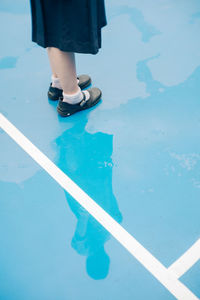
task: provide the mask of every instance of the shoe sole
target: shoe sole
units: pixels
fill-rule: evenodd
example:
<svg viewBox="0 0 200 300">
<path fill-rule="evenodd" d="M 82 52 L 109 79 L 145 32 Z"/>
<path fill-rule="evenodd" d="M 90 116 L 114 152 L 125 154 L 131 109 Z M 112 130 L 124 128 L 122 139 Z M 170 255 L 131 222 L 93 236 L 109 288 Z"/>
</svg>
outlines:
<svg viewBox="0 0 200 300">
<path fill-rule="evenodd" d="M 59 100 L 59 97 L 53 96 L 53 95 L 49 90 L 47 94 L 47 95 L 49 99 L 55 101 Z M 92 82 L 91 79 L 83 85 L 81 86 L 81 90 L 89 86 L 91 83 Z"/>
<path fill-rule="evenodd" d="M 94 106 L 98 103 L 100 102 L 102 95 L 102 91 L 96 100 L 95 100 L 91 106 L 82 108 L 81 109 L 74 112 L 69 115 L 67 114 L 69 113 L 64 113 L 63 111 L 58 108 L 60 107 L 57 107 L 57 112 L 58 112 L 60 116 L 65 117 L 69 117 L 74 114 L 81 111 L 88 109 L 89 109 Z"/>
</svg>

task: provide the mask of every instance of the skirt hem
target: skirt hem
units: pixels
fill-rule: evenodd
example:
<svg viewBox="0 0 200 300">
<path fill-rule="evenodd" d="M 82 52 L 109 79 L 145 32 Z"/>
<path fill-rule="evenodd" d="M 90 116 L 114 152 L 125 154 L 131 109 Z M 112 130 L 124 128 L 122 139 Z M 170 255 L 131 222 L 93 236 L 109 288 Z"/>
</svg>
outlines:
<svg viewBox="0 0 200 300">
<path fill-rule="evenodd" d="M 46 38 L 45 40 L 43 34 L 39 35 L 40 34 L 33 34 L 32 37 L 32 42 L 33 42 L 44 48 L 50 47 L 54 47 L 60 49 L 61 51 L 78 53 L 87 54 L 93 54 L 93 55 L 97 54 L 102 47 L 101 44 L 102 43 L 101 36 L 101 29 L 99 29 L 95 44 L 91 44 L 90 42 L 82 42 L 78 43 L 77 41 L 73 40 L 65 40 L 63 43 L 63 39 L 60 43 L 56 36 L 48 36 L 49 40 Z M 96 43 L 96 47 L 94 46 Z"/>
<path fill-rule="evenodd" d="M 69 52 L 79 53 L 86 54 L 97 54 L 101 48 L 100 46 L 97 50 L 92 49 L 86 49 L 85 45 L 84 45 L 81 47 L 72 48 L 71 46 L 67 47 L 60 46 L 59 44 L 55 42 L 52 42 L 44 43 L 41 38 L 41 40 L 39 39 L 32 39 L 32 43 L 33 42 L 44 48 L 51 47 L 53 47 L 57 48 L 62 51 Z"/>
</svg>

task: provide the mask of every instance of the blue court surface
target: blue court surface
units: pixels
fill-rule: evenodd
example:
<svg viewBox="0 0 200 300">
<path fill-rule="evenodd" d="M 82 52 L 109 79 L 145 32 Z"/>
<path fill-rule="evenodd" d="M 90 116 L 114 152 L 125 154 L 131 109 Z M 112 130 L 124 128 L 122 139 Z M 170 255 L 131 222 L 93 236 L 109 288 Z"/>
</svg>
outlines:
<svg viewBox="0 0 200 300">
<path fill-rule="evenodd" d="M 0 300 L 7 300 L 134 300 L 169 300 L 173 299 L 190 300 L 200 299 L 200 33 L 200 0 L 106 0 L 108 25 L 102 30 L 102 47 L 97 55 L 85 54 L 76 54 L 77 74 L 89 74 L 92 78 L 92 87 L 98 86 L 102 91 L 102 100 L 95 108 L 78 113 L 68 118 L 59 117 L 56 110 L 57 103 L 52 103 L 47 97 L 51 74 L 46 50 L 31 41 L 31 23 L 29 1 L 0 0 L 1 35 L 0 62 L 1 111 L 0 120 L 0 219 Z M 91 198 L 99 205 L 86 211 Z M 25 149 L 26 137 L 35 146 Z M 100 220 L 95 219 L 100 210 Z M 81 189 L 87 194 L 84 199 Z M 84 202 L 85 207 L 81 206 L 79 200 Z M 71 186 L 76 195 L 70 192 Z M 68 176 L 73 182 L 67 182 Z"/>
</svg>

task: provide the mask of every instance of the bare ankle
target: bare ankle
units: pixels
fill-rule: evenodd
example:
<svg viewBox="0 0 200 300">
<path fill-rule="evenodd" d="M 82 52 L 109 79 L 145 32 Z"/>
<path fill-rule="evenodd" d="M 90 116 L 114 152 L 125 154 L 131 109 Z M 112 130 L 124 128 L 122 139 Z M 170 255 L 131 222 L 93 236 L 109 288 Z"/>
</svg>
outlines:
<svg viewBox="0 0 200 300">
<path fill-rule="evenodd" d="M 79 87 L 75 87 L 77 88 L 72 90 L 73 89 L 68 90 L 70 89 L 66 90 L 68 89 L 63 89 L 63 92 L 68 95 L 71 95 L 79 92 L 80 91 Z"/>
</svg>

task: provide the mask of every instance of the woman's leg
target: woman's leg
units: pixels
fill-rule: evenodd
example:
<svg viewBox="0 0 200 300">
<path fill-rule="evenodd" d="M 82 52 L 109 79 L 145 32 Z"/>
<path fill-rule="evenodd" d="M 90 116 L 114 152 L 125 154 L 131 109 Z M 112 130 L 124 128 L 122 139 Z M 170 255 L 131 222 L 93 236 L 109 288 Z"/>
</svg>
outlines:
<svg viewBox="0 0 200 300">
<path fill-rule="evenodd" d="M 74 52 L 66 52 L 54 47 L 47 47 L 47 50 L 51 68 L 52 69 L 52 73 L 54 77 L 58 77 L 64 93 L 69 95 L 77 93 L 79 90 L 77 79 L 76 69 L 75 56 Z"/>
<path fill-rule="evenodd" d="M 52 54 L 51 47 L 47 47 L 47 51 L 50 65 L 52 73 L 52 75 L 56 78 L 58 78 L 58 75 L 56 70 L 57 68 L 56 69 L 56 64 Z"/>
</svg>

